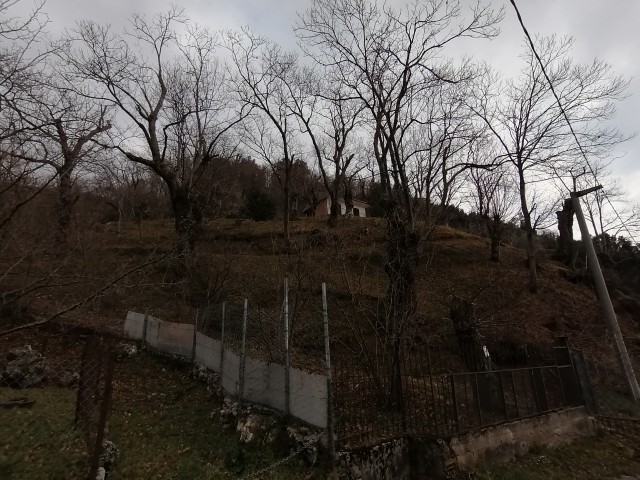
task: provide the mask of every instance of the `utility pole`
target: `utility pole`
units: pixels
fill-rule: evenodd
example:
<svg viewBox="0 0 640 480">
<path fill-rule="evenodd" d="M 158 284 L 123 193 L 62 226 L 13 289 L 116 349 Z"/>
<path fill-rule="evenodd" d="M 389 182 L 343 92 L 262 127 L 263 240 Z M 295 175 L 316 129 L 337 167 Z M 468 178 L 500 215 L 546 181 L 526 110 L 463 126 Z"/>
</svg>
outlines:
<svg viewBox="0 0 640 480">
<path fill-rule="evenodd" d="M 579 198 L 583 196 L 601 189 L 601 185 L 577 192 L 575 190 L 575 179 L 574 181 L 574 191 L 570 193 L 572 203 L 579 225 L 583 242 L 587 251 L 587 255 L 593 275 L 600 306 L 609 325 L 613 335 L 619 358 L 622 367 L 632 396 L 635 403 L 640 403 L 640 388 L 618 322 L 608 291 L 583 213 Z"/>
</svg>

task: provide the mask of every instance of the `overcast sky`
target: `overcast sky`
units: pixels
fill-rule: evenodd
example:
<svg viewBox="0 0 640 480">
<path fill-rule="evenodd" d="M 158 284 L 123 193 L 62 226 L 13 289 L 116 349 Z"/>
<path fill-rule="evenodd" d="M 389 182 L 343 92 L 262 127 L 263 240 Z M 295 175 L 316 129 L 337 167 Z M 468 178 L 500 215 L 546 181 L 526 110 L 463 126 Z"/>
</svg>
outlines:
<svg viewBox="0 0 640 480">
<path fill-rule="evenodd" d="M 634 133 L 640 129 L 640 30 L 637 23 L 640 18 L 640 0 L 519 0 L 518 5 L 526 25 L 531 34 L 567 34 L 575 37 L 574 55 L 578 61 L 590 62 L 596 56 L 612 64 L 616 72 L 633 78 L 629 92 L 632 96 L 619 106 L 616 126 L 626 133 Z M 186 16 L 211 29 L 238 28 L 245 25 L 289 48 L 295 48 L 295 39 L 292 29 L 298 14 L 302 12 L 311 0 L 183 0 L 179 2 L 167 0 L 111 0 L 99 2 L 88 0 L 47 0 L 45 9 L 51 21 L 50 31 L 54 32 L 73 25 L 76 20 L 88 19 L 119 26 L 127 21 L 133 12 L 150 13 L 166 10 L 173 3 L 184 8 Z M 476 42 L 464 46 L 473 50 L 469 53 L 489 62 L 504 72 L 513 72 L 517 67 L 523 39 L 522 32 L 514 11 L 508 0 L 491 0 L 497 9 L 504 4 L 506 15 L 501 27 L 502 34 L 492 41 Z M 615 161 L 614 169 L 628 190 L 640 201 L 640 136 L 621 146 L 613 155 L 623 157 Z M 28 7 L 30 0 L 23 0 L 23 6 Z"/>
</svg>

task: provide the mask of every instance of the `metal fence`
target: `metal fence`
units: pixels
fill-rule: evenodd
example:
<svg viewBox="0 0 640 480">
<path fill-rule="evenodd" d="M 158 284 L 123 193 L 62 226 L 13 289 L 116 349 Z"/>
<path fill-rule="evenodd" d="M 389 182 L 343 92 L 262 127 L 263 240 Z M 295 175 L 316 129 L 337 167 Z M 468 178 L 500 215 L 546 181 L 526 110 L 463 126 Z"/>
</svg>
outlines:
<svg viewBox="0 0 640 480">
<path fill-rule="evenodd" d="M 125 335 L 156 351 L 181 356 L 219 374 L 221 391 L 239 401 L 267 406 L 320 428 L 331 429 L 330 406 L 330 365 L 328 320 L 325 285 L 322 286 L 323 296 L 305 296 L 306 302 L 289 301 L 289 291 L 285 280 L 283 298 L 279 299 L 280 308 L 262 308 L 254 306 L 246 299 L 240 303 L 226 302 L 199 309 L 194 316 L 193 324 L 172 322 L 130 311 L 124 326 Z"/>
<path fill-rule="evenodd" d="M 592 359 L 589 363 L 589 369 L 594 389 L 595 403 L 594 413 L 605 415 L 640 419 L 640 406 L 635 404 L 630 394 L 630 390 L 621 367 L 616 361 L 617 356 L 613 345 L 605 344 L 601 346 L 607 354 L 599 359 Z M 640 375 L 640 355 L 636 352 L 630 351 L 631 357 L 634 364 L 636 376 Z"/>
<path fill-rule="evenodd" d="M 605 429 L 625 436 L 640 439 L 640 405 L 635 402 L 630 393 L 630 389 L 623 373 L 622 367 L 616 362 L 617 354 L 612 343 L 603 342 L 601 346 L 602 354 L 600 358 L 592 359 L 588 364 L 589 372 L 593 387 L 593 403 L 590 409 L 591 413 L 596 416 Z M 636 376 L 640 376 L 640 352 L 628 341 L 630 348 L 629 352 L 634 366 Z"/>
<path fill-rule="evenodd" d="M 336 365 L 334 379 L 338 436 L 341 448 L 351 448 L 409 435 L 419 437 L 440 438 L 466 432 L 480 427 L 540 414 L 549 411 L 583 404 L 583 389 L 588 393 L 588 379 L 576 374 L 582 370 L 583 358 L 581 352 L 571 348 L 566 341 L 545 350 L 524 345 L 483 342 L 474 344 L 452 337 L 421 346 L 405 346 L 399 349 L 394 362 L 383 362 L 373 369 L 370 359 L 364 368 L 362 358 L 341 356 Z"/>
<path fill-rule="evenodd" d="M 105 344 L 96 336 L 92 336 L 87 341 L 83 352 L 78 379 L 78 383 L 75 406 L 74 426 L 84 432 L 88 458 L 90 462 L 88 479 L 92 480 L 96 478 L 99 468 L 105 466 L 100 464 L 104 445 L 106 427 L 112 400 L 112 385 L 114 369 L 114 355 L 108 351 Z"/>
<path fill-rule="evenodd" d="M 8 349 L 0 378 L 0 477 L 21 479 L 82 478 L 95 479 L 102 461 L 103 444 L 110 406 L 114 363 L 106 345 L 95 336 L 88 337 L 83 345 L 64 335 L 42 335 L 46 340 L 42 345 L 17 347 Z"/>
</svg>

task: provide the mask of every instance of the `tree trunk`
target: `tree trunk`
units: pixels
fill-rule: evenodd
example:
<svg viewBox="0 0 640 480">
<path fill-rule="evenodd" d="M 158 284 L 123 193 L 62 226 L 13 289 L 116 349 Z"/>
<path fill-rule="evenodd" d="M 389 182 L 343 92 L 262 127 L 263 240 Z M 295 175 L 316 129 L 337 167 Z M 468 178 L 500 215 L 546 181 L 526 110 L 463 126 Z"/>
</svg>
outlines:
<svg viewBox="0 0 640 480">
<path fill-rule="evenodd" d="M 405 429 L 406 425 L 403 424 L 406 422 L 405 415 L 404 392 L 403 394 L 404 386 L 402 381 L 401 360 L 401 354 L 400 350 L 401 344 L 399 338 L 396 337 L 392 340 L 391 345 L 392 350 L 391 354 L 390 377 L 390 387 L 389 396 L 387 400 L 387 408 L 392 409 L 401 413 L 401 420 Z"/>
<path fill-rule="evenodd" d="M 419 234 L 411 229 L 407 223 L 400 216 L 396 206 L 388 217 L 388 261 L 385 268 L 389 281 L 388 304 L 394 335 L 400 335 L 402 326 L 406 323 L 406 319 L 414 313 L 416 297 L 415 292 L 415 269 L 418 262 L 418 247 L 420 238 Z"/>
<path fill-rule="evenodd" d="M 290 181 L 286 177 L 285 181 L 285 185 L 283 189 L 284 197 L 284 215 L 283 224 L 284 234 L 285 240 L 288 246 L 290 239 L 290 195 L 288 182 Z"/>
<path fill-rule="evenodd" d="M 329 213 L 328 225 L 333 228 L 337 227 L 340 213 L 340 204 L 339 206 L 337 195 L 332 195 L 331 198 L 330 215 Z"/>
<path fill-rule="evenodd" d="M 195 249 L 197 237 L 201 226 L 200 217 L 197 204 L 185 192 L 177 192 L 171 197 L 175 220 L 175 230 L 176 234 L 178 263 L 185 271 L 189 270 L 190 265 Z"/>
<path fill-rule="evenodd" d="M 557 254 L 561 261 L 567 265 L 571 265 L 573 262 L 573 222 L 574 212 L 571 199 L 566 199 L 563 204 L 563 209 L 557 212 L 558 226 L 559 234 Z"/>
<path fill-rule="evenodd" d="M 537 281 L 537 269 L 536 260 L 537 252 L 536 237 L 535 230 L 531 229 L 527 229 L 527 258 L 529 273 L 529 288 L 530 292 L 536 294 L 538 290 Z"/>
<path fill-rule="evenodd" d="M 389 279 L 389 284 L 387 296 L 387 307 L 386 332 L 390 339 L 391 351 L 389 355 L 392 360 L 390 366 L 391 384 L 389 400 L 391 405 L 402 408 L 403 399 L 400 364 L 398 357 L 400 348 L 404 339 L 405 329 L 416 309 L 415 271 L 418 260 L 418 249 L 420 237 L 418 233 L 412 230 L 409 223 L 403 219 L 401 209 L 391 200 L 386 207 L 387 211 L 387 254 L 388 258 L 385 271 Z"/>
<path fill-rule="evenodd" d="M 340 170 L 336 168 L 335 176 L 330 185 L 328 181 L 324 183 L 328 191 L 331 203 L 329 215 L 328 224 L 331 228 L 337 227 L 340 214 L 340 206 L 338 202 L 340 187 L 344 182 L 344 177 L 340 175 Z"/>
<path fill-rule="evenodd" d="M 496 262 L 500 262 L 500 248 L 502 228 L 501 228 L 499 216 L 495 215 L 493 217 L 485 216 L 485 221 L 486 229 L 490 239 L 490 260 Z"/>
<path fill-rule="evenodd" d="M 537 282 L 537 273 L 536 258 L 537 254 L 536 235 L 535 229 L 531 220 L 531 212 L 528 207 L 528 203 L 526 197 L 526 184 L 522 167 L 522 162 L 520 161 L 517 163 L 519 176 L 519 190 L 520 200 L 527 240 L 527 262 L 529 273 L 529 292 L 536 294 L 538 289 Z"/>
<path fill-rule="evenodd" d="M 72 173 L 71 169 L 65 169 L 59 172 L 58 209 L 58 227 L 57 236 L 58 244 L 62 246 L 67 244 L 70 228 L 72 214 L 72 210 L 75 200 L 72 190 L 73 188 Z"/>
<path fill-rule="evenodd" d="M 345 215 L 348 216 L 352 215 L 353 211 L 354 204 L 353 203 L 353 199 L 352 186 L 350 182 L 347 182 L 345 185 L 344 199 L 345 203 Z"/>
</svg>

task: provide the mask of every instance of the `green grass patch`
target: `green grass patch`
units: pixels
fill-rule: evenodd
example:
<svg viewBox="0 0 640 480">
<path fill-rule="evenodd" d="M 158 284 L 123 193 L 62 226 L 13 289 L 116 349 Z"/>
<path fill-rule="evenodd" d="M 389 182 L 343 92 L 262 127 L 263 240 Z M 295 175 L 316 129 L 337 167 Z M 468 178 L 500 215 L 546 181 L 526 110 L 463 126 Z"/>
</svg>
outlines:
<svg viewBox="0 0 640 480">
<path fill-rule="evenodd" d="M 479 467 L 471 473 L 471 478 L 478 480 L 589 480 L 614 479 L 626 475 L 640 475 L 640 446 L 636 440 L 615 435 L 601 433 L 595 436 L 578 440 L 571 445 L 554 448 L 539 447 L 534 449 L 528 454 L 519 458 L 514 463 L 490 465 Z"/>
<path fill-rule="evenodd" d="M 247 445 L 240 443 L 235 422 L 224 424 L 219 417 L 220 403 L 206 392 L 205 385 L 197 383 L 189 377 L 189 366 L 159 357 L 139 355 L 117 364 L 114 388 L 114 402 L 108 436 L 120 449 L 121 457 L 109 476 L 111 480 L 139 478 L 152 479 L 234 479 L 273 464 L 288 452 L 288 447 L 283 450 L 282 445 L 253 444 Z M 295 458 L 260 478 L 271 479 L 308 478 L 308 469 L 299 463 L 299 459 Z"/>
<path fill-rule="evenodd" d="M 109 480 L 140 479 L 236 479 L 274 464 L 290 452 L 287 441 L 271 443 L 258 441 L 249 445 L 240 443 L 235 422 L 224 423 L 219 419 L 220 403 L 207 392 L 206 386 L 193 380 L 189 374 L 190 366 L 169 359 L 145 354 L 141 354 L 116 363 L 113 403 L 106 439 L 113 441 L 121 453 L 110 473 Z M 0 389 L 0 401 L 23 396 L 36 401 L 32 408 L 0 409 L 0 480 L 73 479 L 86 477 L 89 461 L 83 433 L 73 428 L 75 393 L 73 389 L 46 387 L 18 390 Z M 283 479 L 312 478 L 313 472 L 297 456 L 258 478 L 277 480 Z"/>
<path fill-rule="evenodd" d="M 82 431 L 75 429 L 73 425 L 75 402 L 75 392 L 70 389 L 48 387 L 17 390 L 0 387 L 0 401 L 4 402 L 14 398 L 25 397 L 36 402 L 31 408 L 0 409 L 0 477 L 4 480 L 17 480 L 60 479 L 83 478 L 88 472 L 88 461 L 87 448 Z"/>
</svg>

